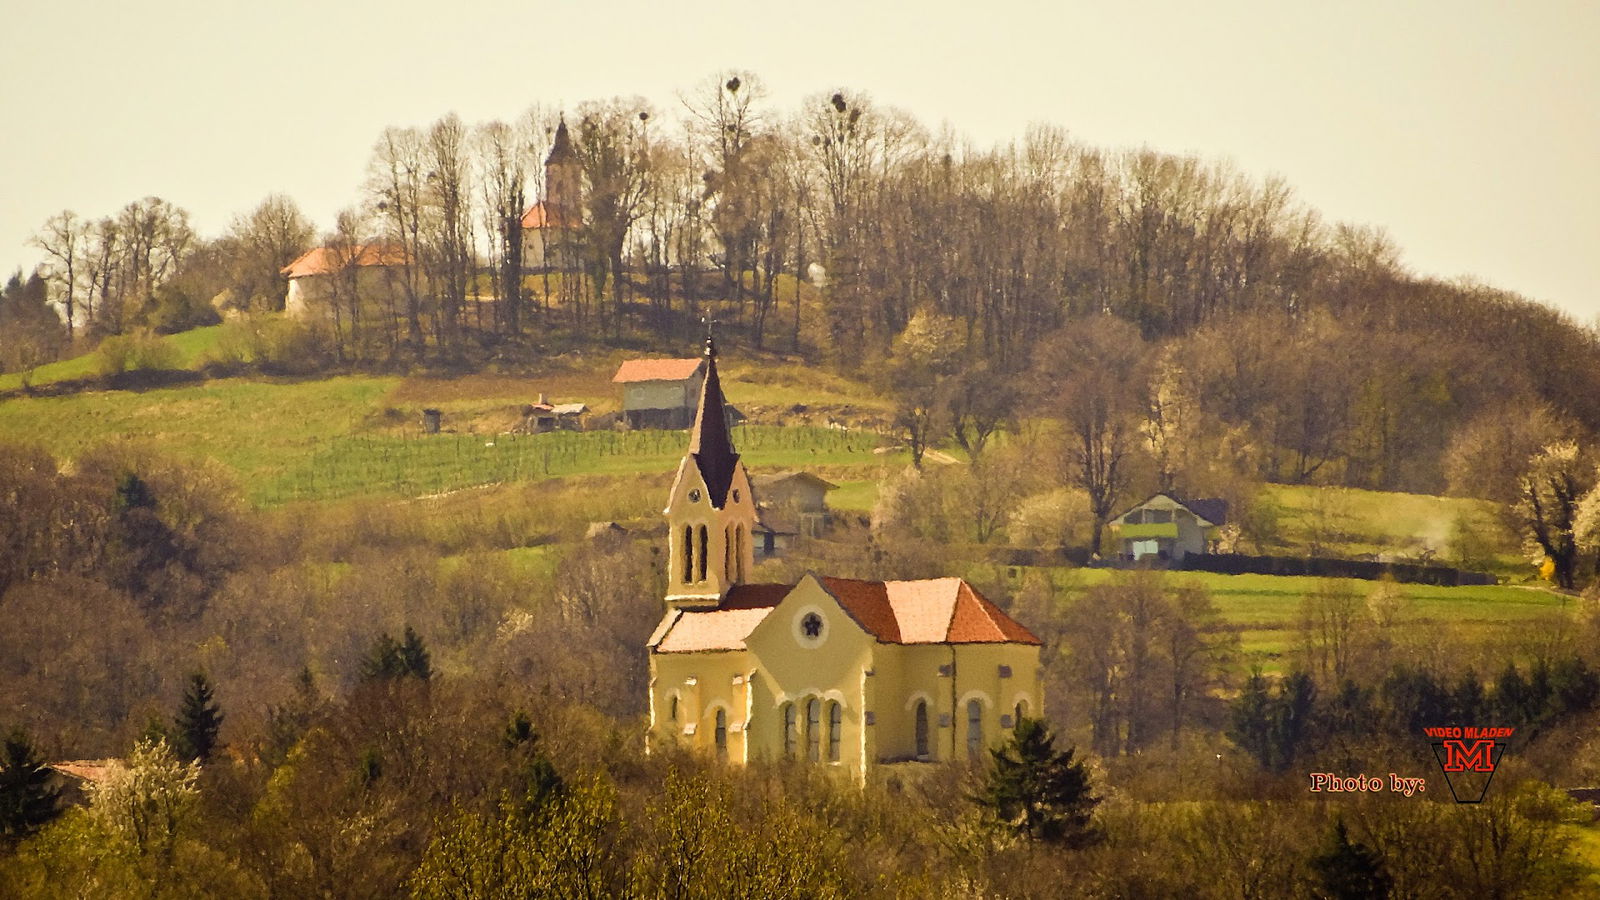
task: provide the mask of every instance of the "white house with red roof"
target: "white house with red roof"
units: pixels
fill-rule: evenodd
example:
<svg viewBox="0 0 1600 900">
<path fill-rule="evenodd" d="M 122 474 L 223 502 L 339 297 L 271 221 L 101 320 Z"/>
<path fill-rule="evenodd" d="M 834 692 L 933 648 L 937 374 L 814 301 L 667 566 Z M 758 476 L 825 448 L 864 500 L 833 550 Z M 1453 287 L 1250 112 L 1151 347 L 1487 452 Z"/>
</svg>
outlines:
<svg viewBox="0 0 1600 900">
<path fill-rule="evenodd" d="M 650 669 L 650 747 L 682 744 L 736 763 L 784 757 L 848 771 L 859 777 L 881 763 L 972 759 L 1005 740 L 1018 716 L 1041 711 L 1040 640 L 959 577 L 906 581 L 865 581 L 808 574 L 793 585 L 750 583 L 758 515 L 749 477 L 731 441 L 713 345 L 708 338 L 703 383 L 688 452 L 678 468 L 665 511 L 669 529 L 667 611 L 648 642 Z"/>
<path fill-rule="evenodd" d="M 398 300 L 408 259 L 404 250 L 397 246 L 378 244 L 356 244 L 343 247 L 318 247 L 307 251 L 280 271 L 289 281 L 285 302 L 285 313 L 300 318 L 333 318 L 336 305 L 346 312 L 361 305 L 372 305 L 388 299 Z"/>
</svg>

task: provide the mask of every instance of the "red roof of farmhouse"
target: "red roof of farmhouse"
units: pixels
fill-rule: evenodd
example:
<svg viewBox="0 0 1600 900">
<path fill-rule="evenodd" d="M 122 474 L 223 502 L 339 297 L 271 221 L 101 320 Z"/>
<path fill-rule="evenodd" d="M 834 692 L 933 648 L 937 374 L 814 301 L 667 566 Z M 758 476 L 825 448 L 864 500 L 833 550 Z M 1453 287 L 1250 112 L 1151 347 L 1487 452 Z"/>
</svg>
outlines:
<svg viewBox="0 0 1600 900">
<path fill-rule="evenodd" d="M 848 615 L 879 642 L 899 644 L 1017 643 L 1039 645 L 1041 641 L 958 576 L 911 581 L 866 581 L 819 576 L 818 581 L 837 600 Z M 795 586 L 780 584 L 754 584 L 733 586 L 721 605 L 711 610 L 682 610 L 667 618 L 649 643 L 657 653 L 668 653 L 746 649 L 745 640 Z"/>
<path fill-rule="evenodd" d="M 624 361 L 613 378 L 613 383 L 626 383 L 650 381 L 684 381 L 697 372 L 704 360 L 700 357 L 686 359 L 637 359 Z"/>
<path fill-rule="evenodd" d="M 392 245 L 360 244 L 346 250 L 322 247 L 312 249 L 303 254 L 281 270 L 281 274 L 291 278 L 332 273 L 348 265 L 365 266 L 393 266 L 404 265 L 408 259 L 403 249 Z"/>
</svg>

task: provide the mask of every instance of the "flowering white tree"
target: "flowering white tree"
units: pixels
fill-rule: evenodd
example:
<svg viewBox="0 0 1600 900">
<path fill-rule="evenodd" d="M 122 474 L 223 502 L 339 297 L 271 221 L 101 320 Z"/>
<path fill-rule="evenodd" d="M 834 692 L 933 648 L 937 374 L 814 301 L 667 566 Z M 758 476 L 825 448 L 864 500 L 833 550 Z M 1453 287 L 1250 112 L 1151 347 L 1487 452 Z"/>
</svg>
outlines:
<svg viewBox="0 0 1600 900">
<path fill-rule="evenodd" d="M 141 741 L 135 746 L 126 763 L 113 766 L 103 780 L 92 785 L 90 791 L 92 816 L 108 831 L 129 841 L 142 856 L 156 852 L 171 856 L 179 827 L 198 794 L 197 782 L 200 772 L 198 763 L 181 763 L 163 739 Z"/>
</svg>

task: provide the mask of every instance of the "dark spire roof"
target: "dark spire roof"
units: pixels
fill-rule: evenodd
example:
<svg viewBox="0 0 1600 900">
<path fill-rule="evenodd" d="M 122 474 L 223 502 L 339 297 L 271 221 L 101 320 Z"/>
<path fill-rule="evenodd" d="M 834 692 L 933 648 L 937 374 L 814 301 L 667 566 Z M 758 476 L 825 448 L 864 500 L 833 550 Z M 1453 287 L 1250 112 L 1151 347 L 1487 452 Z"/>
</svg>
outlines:
<svg viewBox="0 0 1600 900">
<path fill-rule="evenodd" d="M 726 405 L 716 365 L 716 352 L 713 338 L 708 332 L 705 345 L 706 372 L 696 418 L 693 426 L 689 453 L 694 459 L 707 486 L 710 500 L 714 508 L 723 508 L 740 458 L 734 449 L 727 420 Z"/>
<path fill-rule="evenodd" d="M 560 121 L 554 137 L 553 145 L 546 161 L 546 165 L 574 160 L 576 156 L 570 137 L 568 129 L 563 116 Z"/>
</svg>

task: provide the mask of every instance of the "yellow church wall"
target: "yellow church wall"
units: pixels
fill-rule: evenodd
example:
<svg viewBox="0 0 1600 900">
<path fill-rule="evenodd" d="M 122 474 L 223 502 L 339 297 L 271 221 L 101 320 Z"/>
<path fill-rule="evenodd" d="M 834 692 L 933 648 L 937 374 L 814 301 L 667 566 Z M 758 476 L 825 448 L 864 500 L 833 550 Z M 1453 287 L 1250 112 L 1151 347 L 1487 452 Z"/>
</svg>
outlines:
<svg viewBox="0 0 1600 900">
<path fill-rule="evenodd" d="M 982 705 L 981 742 L 984 747 L 1000 745 L 1009 733 L 1000 716 L 1012 714 L 1018 699 L 1025 699 L 1032 715 L 1039 711 L 1038 648 L 1022 644 L 884 645 L 877 647 L 874 680 L 878 700 L 873 727 L 878 759 L 890 761 L 916 759 L 916 705 L 919 699 L 928 702 L 928 760 L 965 759 L 969 732 L 967 703 L 976 698 Z M 1010 677 L 1000 677 L 1001 665 L 1010 666 Z"/>
<path fill-rule="evenodd" d="M 716 711 L 725 710 L 727 725 L 726 755 L 731 761 L 746 762 L 749 756 L 746 734 L 752 699 L 748 676 L 757 667 L 753 655 L 746 650 L 673 654 L 652 654 L 650 745 L 654 747 L 673 743 L 710 754 L 715 753 Z M 671 701 L 675 695 L 678 699 L 678 718 L 673 721 Z"/>
<path fill-rule="evenodd" d="M 822 700 L 818 756 L 827 761 L 829 732 L 827 701 L 838 702 L 841 708 L 840 766 L 860 771 L 875 758 L 863 725 L 863 715 L 872 700 L 865 693 L 872 682 L 862 674 L 872 668 L 875 640 L 860 628 L 814 578 L 808 576 L 773 610 L 745 641 L 751 652 L 761 661 L 770 693 L 766 711 L 758 710 L 752 746 L 762 748 L 773 759 L 785 755 L 783 703 L 795 703 L 798 729 L 796 756 L 806 759 L 809 751 L 805 703 L 814 696 Z M 813 612 L 824 622 L 820 640 L 805 637 L 800 623 Z"/>
</svg>

